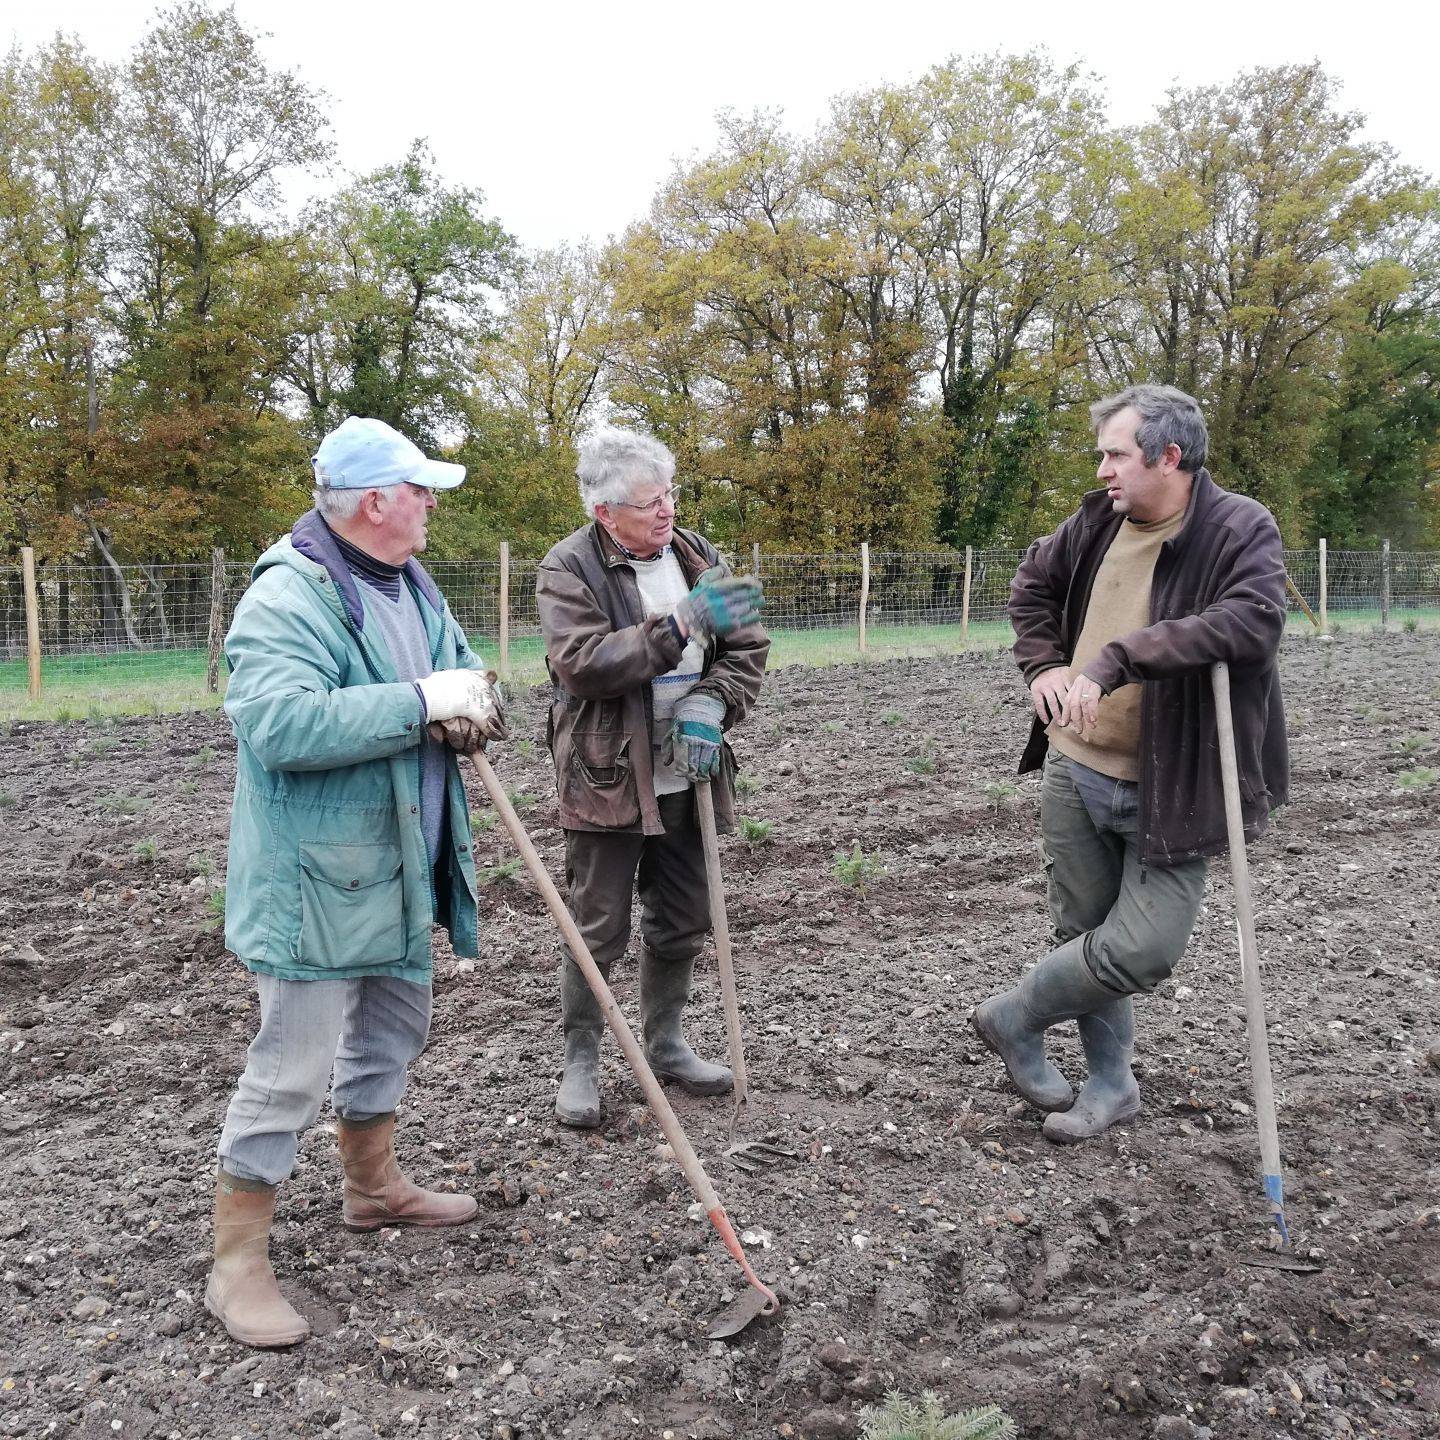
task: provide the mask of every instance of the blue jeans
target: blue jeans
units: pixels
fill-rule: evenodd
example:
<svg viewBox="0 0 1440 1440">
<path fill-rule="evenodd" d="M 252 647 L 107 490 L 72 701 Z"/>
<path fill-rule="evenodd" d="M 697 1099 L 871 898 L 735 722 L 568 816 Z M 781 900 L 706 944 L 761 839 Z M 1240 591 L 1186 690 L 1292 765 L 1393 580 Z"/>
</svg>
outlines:
<svg viewBox="0 0 1440 1440">
<path fill-rule="evenodd" d="M 1204 892 L 1206 861 L 1202 858 L 1174 866 L 1141 868 L 1138 847 L 1138 785 L 1095 772 L 1052 748 L 1046 760 L 1042 788 L 1042 835 L 1049 875 L 1049 897 L 1057 947 L 1082 935 L 1084 961 L 1094 977 L 1118 995 L 1148 993 L 1170 975 L 1188 943 Z"/>
<path fill-rule="evenodd" d="M 274 1185 L 286 1179 L 293 1169 L 300 1134 L 317 1119 L 333 1072 L 332 1105 L 338 1116 L 357 1121 L 395 1110 L 405 1087 L 408 1067 L 424 1048 L 431 1018 L 431 987 L 386 977 L 325 981 L 283 980 L 257 973 L 262 1020 L 226 1116 L 219 1147 L 221 1167 L 237 1178 Z"/>
</svg>

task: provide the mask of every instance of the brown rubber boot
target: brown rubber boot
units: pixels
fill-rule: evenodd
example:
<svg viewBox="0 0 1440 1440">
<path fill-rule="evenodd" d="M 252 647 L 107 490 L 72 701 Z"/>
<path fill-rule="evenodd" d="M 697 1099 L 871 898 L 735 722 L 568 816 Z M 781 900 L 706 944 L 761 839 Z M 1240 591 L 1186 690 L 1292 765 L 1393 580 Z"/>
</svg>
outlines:
<svg viewBox="0 0 1440 1440">
<path fill-rule="evenodd" d="M 345 1175 L 343 1191 L 343 1222 L 348 1229 L 367 1232 L 389 1225 L 409 1225 L 431 1227 L 458 1225 L 471 1219 L 477 1213 L 478 1203 L 468 1195 L 427 1191 L 412 1183 L 401 1172 L 394 1154 L 395 1113 L 391 1112 L 358 1123 L 340 1119 L 337 1128 L 340 1156 Z"/>
<path fill-rule="evenodd" d="M 294 1344 L 309 1336 L 310 1326 L 281 1295 L 268 1256 L 268 1240 L 273 1218 L 278 1187 L 235 1178 L 222 1169 L 218 1175 L 214 1216 L 215 1261 L 205 1290 L 204 1305 L 239 1343 L 259 1348 L 275 1348 Z"/>
</svg>

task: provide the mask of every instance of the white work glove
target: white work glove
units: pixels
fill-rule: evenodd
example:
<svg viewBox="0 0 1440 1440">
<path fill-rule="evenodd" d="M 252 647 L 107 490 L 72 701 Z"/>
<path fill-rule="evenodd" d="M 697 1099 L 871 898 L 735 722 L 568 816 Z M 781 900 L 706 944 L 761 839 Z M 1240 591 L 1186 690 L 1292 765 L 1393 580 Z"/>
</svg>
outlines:
<svg viewBox="0 0 1440 1440">
<path fill-rule="evenodd" d="M 503 739 L 506 735 L 504 710 L 492 671 L 484 675 L 469 669 L 450 669 L 436 672 L 415 682 L 426 705 L 426 721 L 432 725 L 461 720 L 471 721 L 479 730 L 484 739 Z"/>
</svg>

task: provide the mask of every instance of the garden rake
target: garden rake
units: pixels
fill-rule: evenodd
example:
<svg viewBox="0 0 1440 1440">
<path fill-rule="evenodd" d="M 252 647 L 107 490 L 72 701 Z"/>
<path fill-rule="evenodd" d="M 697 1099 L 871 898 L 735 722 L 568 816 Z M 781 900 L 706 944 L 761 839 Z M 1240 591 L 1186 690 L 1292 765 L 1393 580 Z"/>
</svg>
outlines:
<svg viewBox="0 0 1440 1440">
<path fill-rule="evenodd" d="M 545 901 L 574 959 L 599 1003 L 604 1018 L 615 1037 L 690 1186 L 726 1248 L 739 1265 L 750 1288 L 716 1317 L 708 1334 L 717 1338 L 737 1332 L 758 1315 L 772 1315 L 780 1309 L 779 1297 L 757 1276 L 701 1163 L 612 994 L 510 800 L 482 750 L 471 754 L 476 772 Z"/>
<path fill-rule="evenodd" d="M 712 923 L 725 1015 L 730 1061 L 734 1076 L 734 1103 L 727 1131 L 728 1144 L 723 1158 L 750 1174 L 788 1159 L 798 1159 L 795 1151 L 762 1141 L 735 1141 L 735 1132 L 742 1113 L 748 1110 L 748 1076 L 745 1063 L 739 1004 L 730 941 L 727 911 L 711 787 L 709 780 L 697 780 L 694 786 L 696 810 L 703 842 Z"/>
</svg>

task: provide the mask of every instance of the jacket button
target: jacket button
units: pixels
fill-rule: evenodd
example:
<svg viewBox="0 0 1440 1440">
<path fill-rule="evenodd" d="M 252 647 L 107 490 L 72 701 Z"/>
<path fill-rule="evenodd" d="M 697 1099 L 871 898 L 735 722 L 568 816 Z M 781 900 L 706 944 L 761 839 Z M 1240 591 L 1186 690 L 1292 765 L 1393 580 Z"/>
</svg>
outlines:
<svg viewBox="0 0 1440 1440">
<path fill-rule="evenodd" d="M 469 846 L 463 844 L 458 847 L 459 853 L 463 854 L 468 853 Z"/>
<path fill-rule="evenodd" d="M 412 815 L 418 813 L 418 806 L 412 804 L 409 808 Z"/>
<path fill-rule="evenodd" d="M 353 889 L 358 888 L 359 883 L 358 879 L 352 879 L 349 883 L 349 888 Z"/>
</svg>

